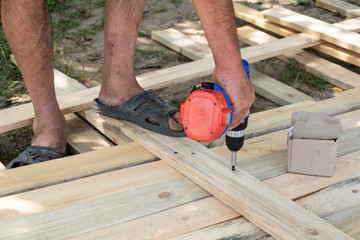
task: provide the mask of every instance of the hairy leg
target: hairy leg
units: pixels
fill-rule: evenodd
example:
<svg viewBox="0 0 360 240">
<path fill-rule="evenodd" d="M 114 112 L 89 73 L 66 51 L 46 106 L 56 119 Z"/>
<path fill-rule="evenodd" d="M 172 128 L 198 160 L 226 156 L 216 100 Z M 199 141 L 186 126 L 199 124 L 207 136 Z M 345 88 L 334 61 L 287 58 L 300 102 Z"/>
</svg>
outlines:
<svg viewBox="0 0 360 240">
<path fill-rule="evenodd" d="M 35 113 L 35 118 L 33 124 L 33 128 L 34 136 L 32 140 L 32 145 L 49 147 L 57 149 L 61 151 L 65 151 L 66 142 L 65 133 L 65 120 L 60 110 L 56 99 L 54 86 L 53 63 L 53 49 L 51 23 L 47 5 L 45 0 L 1 0 L 1 13 L 3 28 L 24 79 L 27 89 L 32 100 Z"/>
<path fill-rule="evenodd" d="M 105 0 L 105 34 L 104 49 L 105 47 L 104 59 L 103 76 L 101 89 L 99 95 L 99 100 L 104 104 L 112 106 L 120 105 L 132 97 L 144 91 L 138 83 L 135 77 L 134 70 L 134 57 L 136 45 L 136 41 L 145 3 L 145 0 L 130 1 L 124 0 L 115 1 Z M 172 130 L 177 131 L 182 131 L 181 122 L 178 111 L 169 118 L 169 125 Z"/>
<path fill-rule="evenodd" d="M 192 0 L 203 27 L 210 47 L 213 53 L 215 64 L 215 68 L 213 72 L 213 81 L 218 82 L 229 96 L 234 111 L 233 114 L 233 121 L 230 127 L 236 127 L 245 116 L 249 114 L 249 109 L 255 99 L 255 96 L 253 88 L 247 76 L 243 66 L 237 38 L 235 17 L 232 2 L 231 0 Z"/>
</svg>

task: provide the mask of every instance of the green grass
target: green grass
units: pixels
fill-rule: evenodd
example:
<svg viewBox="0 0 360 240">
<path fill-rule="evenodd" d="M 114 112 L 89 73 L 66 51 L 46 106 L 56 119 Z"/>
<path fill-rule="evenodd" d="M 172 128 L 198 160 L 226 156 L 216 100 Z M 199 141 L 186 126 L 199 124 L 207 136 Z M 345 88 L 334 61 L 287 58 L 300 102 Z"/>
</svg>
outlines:
<svg viewBox="0 0 360 240">
<path fill-rule="evenodd" d="M 91 35 L 95 34 L 100 27 L 101 26 L 96 23 L 94 23 L 86 27 L 82 27 L 78 29 L 77 30 L 76 34 L 75 34 L 77 37 L 81 37 L 86 40 L 87 39 L 89 39 Z"/>
<path fill-rule="evenodd" d="M 329 84 L 328 82 L 318 77 L 299 68 L 295 61 L 291 59 L 291 63 L 286 65 L 285 67 L 284 76 L 284 81 L 288 84 L 298 81 L 304 82 L 312 88 L 318 90 L 324 90 L 328 88 Z"/>
<path fill-rule="evenodd" d="M 2 26 L 0 26 L 0 83 L 1 81 L 0 88 L 0 108 L 4 107 L 6 100 L 11 98 L 17 95 L 26 93 L 25 87 L 23 83 L 21 74 L 17 67 L 10 61 L 10 57 L 11 51 L 8 43 L 3 32 Z"/>
<path fill-rule="evenodd" d="M 182 4 L 182 0 L 169 0 L 171 3 L 177 6 L 180 6 L 178 5 Z"/>
<path fill-rule="evenodd" d="M 167 9 L 163 7 L 159 7 L 155 9 L 155 12 L 158 13 L 167 11 Z"/>
</svg>

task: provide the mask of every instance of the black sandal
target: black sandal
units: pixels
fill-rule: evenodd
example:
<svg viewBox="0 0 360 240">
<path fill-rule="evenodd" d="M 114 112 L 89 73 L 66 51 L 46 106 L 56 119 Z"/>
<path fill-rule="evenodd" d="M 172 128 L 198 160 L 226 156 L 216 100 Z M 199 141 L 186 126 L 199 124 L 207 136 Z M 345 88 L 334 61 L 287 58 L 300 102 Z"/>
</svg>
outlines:
<svg viewBox="0 0 360 240">
<path fill-rule="evenodd" d="M 31 146 L 27 148 L 20 154 L 20 155 L 12 160 L 8 165 L 6 169 L 9 169 L 18 167 L 47 161 L 60 158 L 67 156 L 67 154 L 52 148 L 40 146 Z"/>
<path fill-rule="evenodd" d="M 172 130 L 169 126 L 168 121 L 171 114 L 175 113 L 178 109 L 169 105 L 165 102 L 152 90 L 149 90 L 144 92 L 133 97 L 126 102 L 119 106 L 114 107 L 105 105 L 99 102 L 98 98 L 95 99 L 93 103 L 93 108 L 97 113 L 114 118 L 121 120 L 124 120 L 132 122 L 142 127 L 153 131 L 162 134 L 170 136 L 179 137 L 185 137 L 186 135 L 184 131 L 178 132 Z M 150 118 L 154 119 L 158 122 L 154 123 L 149 121 Z"/>
</svg>

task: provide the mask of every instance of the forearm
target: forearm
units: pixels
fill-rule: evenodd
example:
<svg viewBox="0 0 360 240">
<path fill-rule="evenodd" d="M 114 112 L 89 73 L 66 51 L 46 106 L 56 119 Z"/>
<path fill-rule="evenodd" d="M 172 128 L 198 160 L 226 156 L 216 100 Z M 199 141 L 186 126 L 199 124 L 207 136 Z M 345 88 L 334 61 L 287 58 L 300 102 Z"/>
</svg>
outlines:
<svg viewBox="0 0 360 240">
<path fill-rule="evenodd" d="M 199 17 L 206 36 L 213 54 L 216 66 L 225 69 L 231 67 L 238 67 L 241 62 L 241 56 L 239 48 L 236 30 L 236 24 L 232 0 L 193 0 L 193 4 Z"/>
</svg>

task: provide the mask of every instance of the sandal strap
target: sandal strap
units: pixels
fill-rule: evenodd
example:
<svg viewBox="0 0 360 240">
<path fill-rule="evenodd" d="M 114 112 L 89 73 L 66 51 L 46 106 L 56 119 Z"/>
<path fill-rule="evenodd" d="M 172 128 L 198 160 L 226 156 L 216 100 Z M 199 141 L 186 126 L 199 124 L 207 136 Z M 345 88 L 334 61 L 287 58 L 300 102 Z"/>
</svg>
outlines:
<svg viewBox="0 0 360 240">
<path fill-rule="evenodd" d="M 14 159 L 8 164 L 7 169 L 15 168 L 20 166 L 20 164 L 27 165 L 43 162 L 59 158 L 65 157 L 67 155 L 66 154 L 62 152 L 52 148 L 40 146 L 30 146 L 24 150 L 19 156 Z"/>
</svg>

